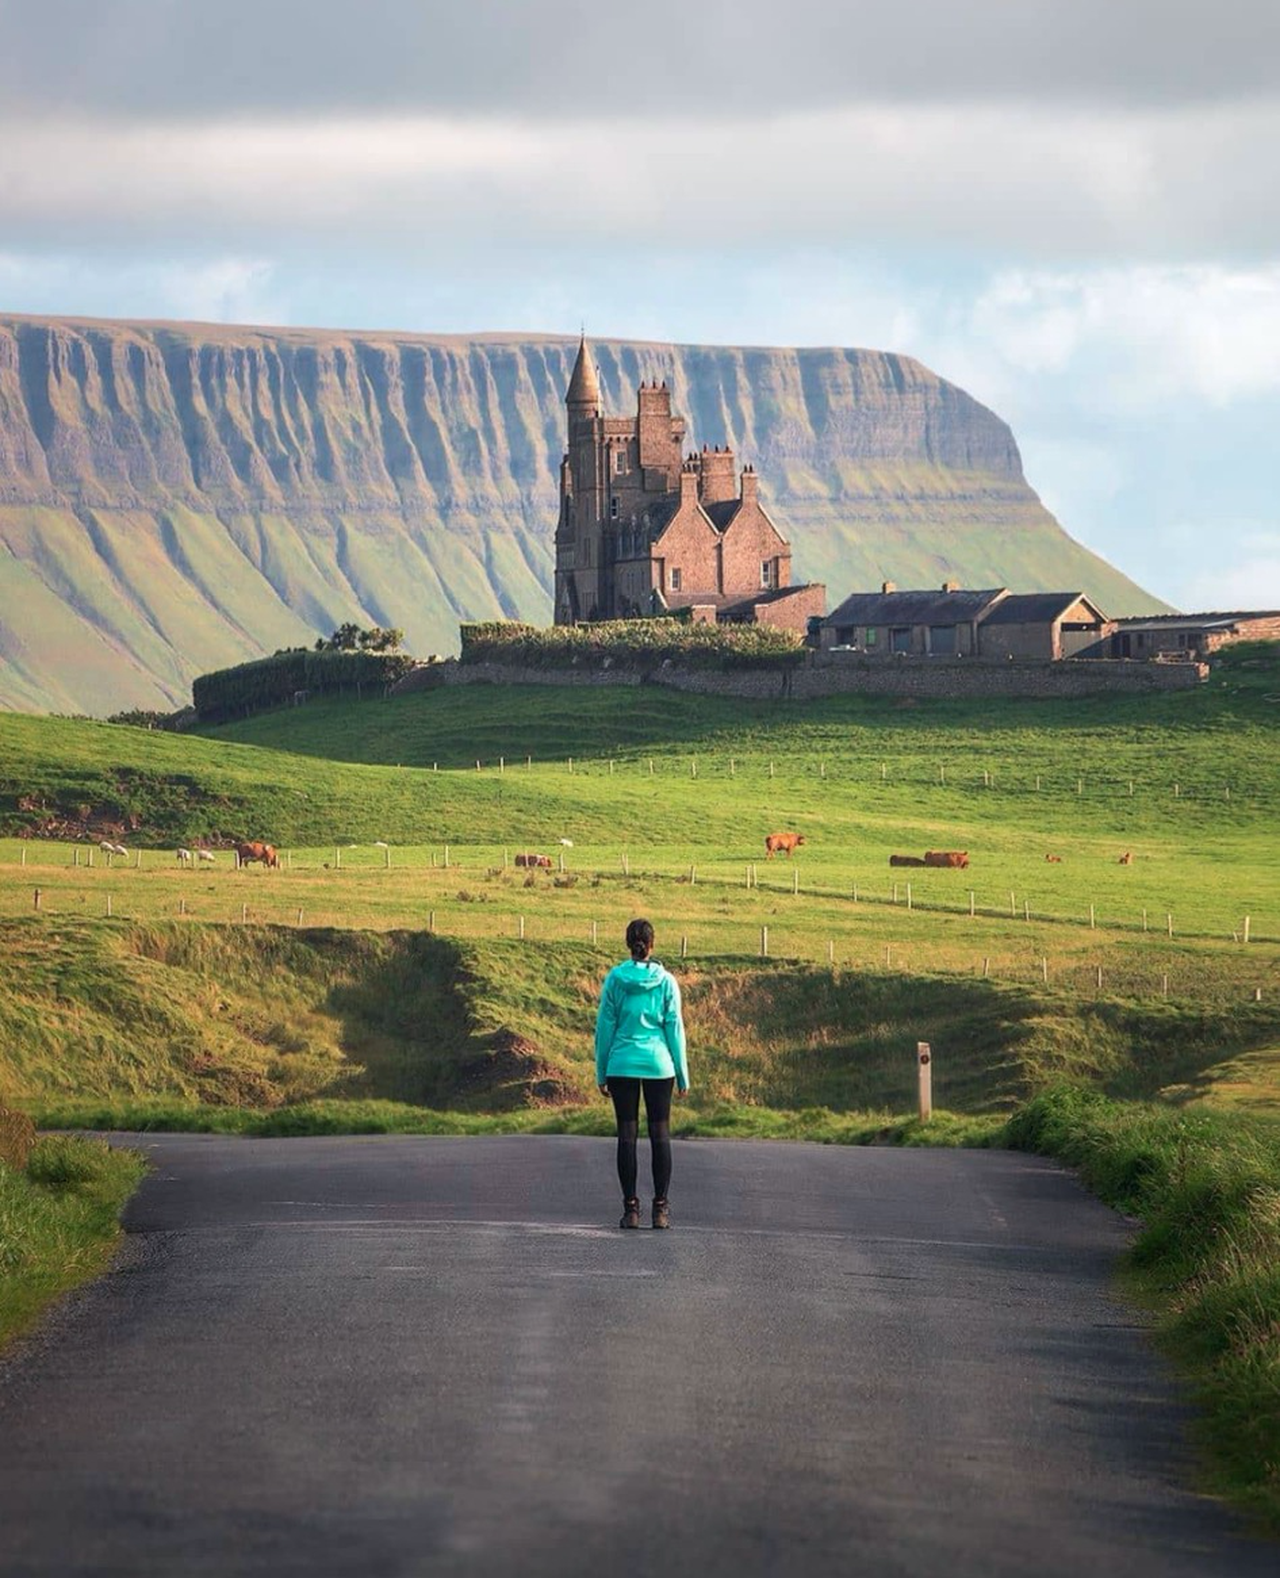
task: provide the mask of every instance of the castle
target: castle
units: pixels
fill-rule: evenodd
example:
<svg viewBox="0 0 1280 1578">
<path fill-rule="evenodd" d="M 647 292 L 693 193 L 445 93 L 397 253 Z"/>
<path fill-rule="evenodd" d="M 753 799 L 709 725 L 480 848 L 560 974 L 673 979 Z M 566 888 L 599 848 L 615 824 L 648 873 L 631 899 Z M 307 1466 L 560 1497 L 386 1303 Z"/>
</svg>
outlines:
<svg viewBox="0 0 1280 1578">
<path fill-rule="evenodd" d="M 560 511 L 555 537 L 555 622 L 559 624 L 687 610 L 692 619 L 768 623 L 804 631 L 810 617 L 825 612 L 824 586 L 791 586 L 791 548 L 759 501 L 757 474 L 749 464 L 737 475 L 733 450 L 719 447 L 684 456 L 685 421 L 673 415 L 667 383 L 640 386 L 636 418 L 603 416 L 596 368 L 583 336 L 566 395 L 568 444 L 560 470 Z"/>
</svg>

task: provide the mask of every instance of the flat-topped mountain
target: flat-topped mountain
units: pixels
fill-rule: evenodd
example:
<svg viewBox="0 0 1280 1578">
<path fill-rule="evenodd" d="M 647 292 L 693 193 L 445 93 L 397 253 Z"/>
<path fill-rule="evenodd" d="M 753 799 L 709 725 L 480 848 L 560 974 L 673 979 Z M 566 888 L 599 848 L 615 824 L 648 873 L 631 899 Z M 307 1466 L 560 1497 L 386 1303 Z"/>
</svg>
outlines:
<svg viewBox="0 0 1280 1578">
<path fill-rule="evenodd" d="M 558 465 L 565 447 L 565 399 L 577 338 L 518 335 L 435 336 L 0 316 L 0 707 L 96 713 L 184 702 L 195 674 L 313 638 L 347 621 L 402 627 L 415 653 L 454 650 L 458 620 L 507 616 L 550 621 Z M 1111 615 L 1164 606 L 1064 533 L 1027 483 L 1009 426 L 967 394 L 908 357 L 863 350 L 696 347 L 594 340 L 604 406 L 629 412 L 641 382 L 666 379 L 697 447 L 728 443 L 760 473 L 762 498 L 793 545 L 795 579 L 826 581 L 832 600 L 882 581 L 1082 590 Z"/>
</svg>

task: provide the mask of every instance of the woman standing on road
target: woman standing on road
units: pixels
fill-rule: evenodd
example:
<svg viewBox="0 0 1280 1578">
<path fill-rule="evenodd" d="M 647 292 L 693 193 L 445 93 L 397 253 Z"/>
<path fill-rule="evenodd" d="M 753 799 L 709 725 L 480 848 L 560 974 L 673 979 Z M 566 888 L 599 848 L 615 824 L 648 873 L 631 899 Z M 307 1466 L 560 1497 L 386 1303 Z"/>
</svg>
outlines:
<svg viewBox="0 0 1280 1578">
<path fill-rule="evenodd" d="M 668 1192 L 671 1170 L 670 1112 L 673 1086 L 683 1095 L 689 1088 L 685 1037 L 678 984 L 662 965 L 651 958 L 655 930 L 646 919 L 634 919 L 627 927 L 626 942 L 631 958 L 611 969 L 603 984 L 596 1026 L 596 1079 L 601 1092 L 613 1100 L 617 1122 L 617 1168 L 625 1205 L 619 1227 L 636 1230 L 640 1224 L 640 1206 L 636 1193 L 639 1102 L 643 1090 L 651 1150 L 653 1180 L 652 1227 L 658 1229 L 669 1228 Z"/>
</svg>

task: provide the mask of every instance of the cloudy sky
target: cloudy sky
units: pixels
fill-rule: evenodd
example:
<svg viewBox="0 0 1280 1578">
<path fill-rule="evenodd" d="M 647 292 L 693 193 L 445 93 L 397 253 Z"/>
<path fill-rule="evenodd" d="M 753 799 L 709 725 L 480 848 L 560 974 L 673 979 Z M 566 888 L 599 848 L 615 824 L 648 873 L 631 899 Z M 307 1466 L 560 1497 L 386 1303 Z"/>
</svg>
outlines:
<svg viewBox="0 0 1280 1578">
<path fill-rule="evenodd" d="M 1280 6 L 1275 0 L 762 0 L 220 0 L 0 0 L 0 310 L 447 331 L 532 329 L 703 342 L 858 345 L 908 352 L 972 391 L 1014 425 L 1030 480 L 1069 530 L 1157 593 L 1184 608 L 1280 606 Z"/>
</svg>

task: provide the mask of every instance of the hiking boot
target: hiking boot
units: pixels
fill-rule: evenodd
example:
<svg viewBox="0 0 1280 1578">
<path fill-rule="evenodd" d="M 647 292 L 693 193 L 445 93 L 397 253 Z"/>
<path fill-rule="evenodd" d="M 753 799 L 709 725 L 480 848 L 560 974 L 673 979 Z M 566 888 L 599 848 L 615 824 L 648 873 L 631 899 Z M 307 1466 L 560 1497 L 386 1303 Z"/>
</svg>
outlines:
<svg viewBox="0 0 1280 1578">
<path fill-rule="evenodd" d="M 638 1198 L 624 1199 L 624 1211 L 618 1226 L 623 1229 L 640 1229 L 640 1211 Z"/>
<path fill-rule="evenodd" d="M 652 1206 L 652 1229 L 668 1229 L 670 1225 L 669 1206 L 667 1199 L 654 1199 Z"/>
</svg>

